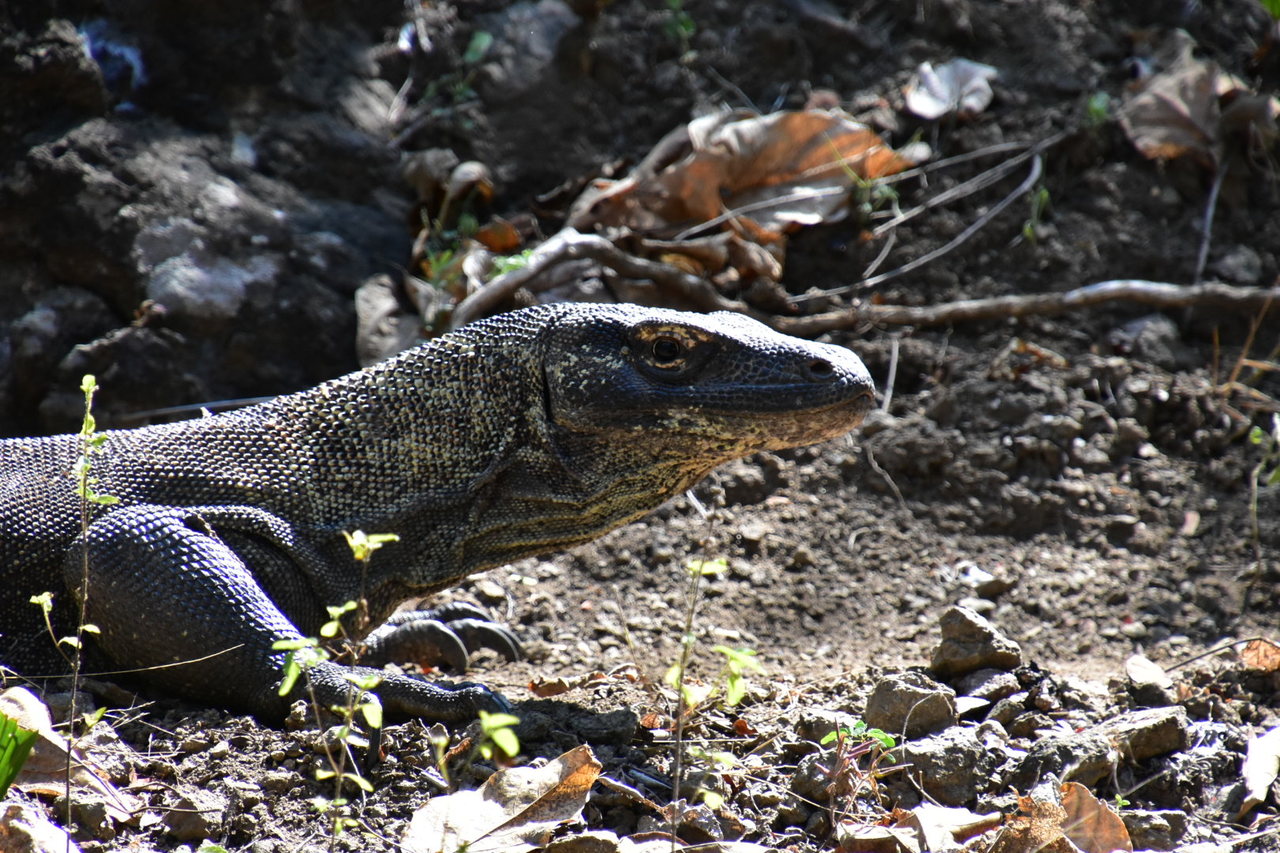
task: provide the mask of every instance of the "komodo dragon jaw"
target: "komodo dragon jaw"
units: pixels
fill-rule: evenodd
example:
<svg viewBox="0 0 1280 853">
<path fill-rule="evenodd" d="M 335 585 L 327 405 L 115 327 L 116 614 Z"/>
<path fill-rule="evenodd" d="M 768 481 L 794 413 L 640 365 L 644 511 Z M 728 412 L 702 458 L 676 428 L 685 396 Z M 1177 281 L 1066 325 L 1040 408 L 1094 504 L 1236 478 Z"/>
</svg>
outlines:
<svg viewBox="0 0 1280 853">
<path fill-rule="evenodd" d="M 208 418 L 107 433 L 92 462 L 98 491 L 120 499 L 115 506 L 98 507 L 86 533 L 70 472 L 79 453 L 77 436 L 0 440 L 0 662 L 28 675 L 52 672 L 62 659 L 50 638 L 75 631 L 75 600 L 88 560 L 87 620 L 100 628 L 85 648 L 98 667 L 144 671 L 138 679 L 186 698 L 279 719 L 288 703 L 276 694 L 285 659 L 272 645 L 315 634 L 326 619 L 325 607 L 367 596 L 374 623 L 410 594 L 449 586 L 473 570 L 589 540 L 649 511 L 727 458 L 821 441 L 854 427 L 872 405 L 872 384 L 860 361 L 845 349 L 788 338 L 737 314 L 700 315 L 623 305 L 560 304 L 526 309 L 473 324 L 366 370 L 254 407 Z M 456 721 L 505 703 L 481 685 L 443 686 L 398 674 L 385 674 L 377 691 L 390 712 Z M 454 632 L 403 619 L 369 639 L 375 658 L 434 644 L 448 660 L 463 661 L 472 638 L 493 635 L 456 610 L 433 614 L 456 627 Z M 401 534 L 374 556 L 366 579 L 340 534 L 354 529 Z M 315 695 L 326 704 L 347 699 L 346 668 L 328 661 L 310 674 Z M 52 633 L 30 597 L 53 591 Z"/>
</svg>

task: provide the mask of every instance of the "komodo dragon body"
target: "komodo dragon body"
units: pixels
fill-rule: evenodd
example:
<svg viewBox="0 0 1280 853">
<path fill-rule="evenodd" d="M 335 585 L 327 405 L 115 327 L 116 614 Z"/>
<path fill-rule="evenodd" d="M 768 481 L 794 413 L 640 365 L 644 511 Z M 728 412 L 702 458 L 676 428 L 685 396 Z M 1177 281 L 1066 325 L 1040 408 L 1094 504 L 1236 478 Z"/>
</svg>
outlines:
<svg viewBox="0 0 1280 853">
<path fill-rule="evenodd" d="M 365 597 L 373 626 L 408 598 L 446 588 L 472 572 L 585 542 L 640 516 L 696 482 L 719 463 L 760 450 L 787 448 L 825 440 L 852 429 L 872 404 L 872 384 L 859 358 L 843 348 L 789 338 L 736 314 L 701 315 L 623 305 L 562 304 L 525 309 L 473 324 L 370 368 L 267 403 L 202 419 L 107 433 L 91 464 L 97 492 L 118 497 L 118 505 L 92 507 L 88 532 L 81 536 L 82 503 L 70 473 L 81 453 L 78 436 L 0 440 L 0 663 L 26 675 L 55 673 L 66 666 L 31 596 L 54 591 L 53 637 L 74 633 L 84 564 L 88 557 L 86 619 L 101 631 L 86 641 L 96 661 L 116 670 L 155 667 L 139 677 L 148 684 L 187 698 L 278 719 L 288 700 L 277 695 L 285 660 L 272 643 L 317 634 L 330 606 Z M 479 684 L 444 686 L 402 675 L 385 675 L 377 691 L 392 712 L 461 720 L 503 701 Z M 360 570 L 342 533 L 357 530 L 398 533 Z M 309 672 L 322 701 L 345 696 L 349 667 L 327 661 Z"/>
</svg>

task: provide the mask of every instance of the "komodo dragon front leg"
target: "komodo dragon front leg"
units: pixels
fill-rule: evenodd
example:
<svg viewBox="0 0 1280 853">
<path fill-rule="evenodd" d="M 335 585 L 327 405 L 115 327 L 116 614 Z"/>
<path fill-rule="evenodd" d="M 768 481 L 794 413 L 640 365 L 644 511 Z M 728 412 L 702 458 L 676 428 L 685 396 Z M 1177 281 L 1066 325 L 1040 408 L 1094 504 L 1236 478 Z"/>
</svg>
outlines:
<svg viewBox="0 0 1280 853">
<path fill-rule="evenodd" d="M 294 536 L 285 522 L 263 509 L 241 506 L 178 508 L 141 504 L 112 510 L 92 524 L 69 551 L 63 568 L 68 589 L 80 590 L 86 549 L 89 569 L 86 620 L 99 628 L 97 643 L 118 667 L 146 669 L 147 680 L 175 693 L 244 708 L 267 719 L 281 717 L 291 697 L 277 695 L 287 653 L 273 648 L 275 642 L 302 640 L 302 634 L 266 591 L 238 553 L 219 536 L 256 539 L 257 564 L 267 548 L 274 550 L 276 564 L 272 580 L 281 584 L 280 559 L 293 563 L 292 582 L 303 583 L 318 571 L 322 558 Z M 467 683 L 445 687 L 406 676 L 325 661 L 312 667 L 307 674 L 318 701 L 326 706 L 347 703 L 352 689 L 348 673 L 379 675 L 378 692 L 384 706 L 394 713 L 446 721 L 470 719 L 480 710 L 501 710 L 507 702 L 484 686 Z M 434 623 L 441 630 L 425 629 L 438 646 L 444 626 Z"/>
</svg>

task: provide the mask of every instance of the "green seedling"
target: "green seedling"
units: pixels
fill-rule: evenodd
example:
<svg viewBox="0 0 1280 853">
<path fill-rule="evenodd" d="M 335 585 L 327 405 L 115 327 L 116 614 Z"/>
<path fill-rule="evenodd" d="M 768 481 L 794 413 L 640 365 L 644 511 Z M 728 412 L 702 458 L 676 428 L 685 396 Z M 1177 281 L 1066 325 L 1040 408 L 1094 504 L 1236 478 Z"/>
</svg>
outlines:
<svg viewBox="0 0 1280 853">
<path fill-rule="evenodd" d="M 1030 196 L 1030 213 L 1022 228 L 1022 237 L 1034 245 L 1038 240 L 1038 229 L 1050 204 L 1050 193 L 1046 187 L 1041 186 Z"/>
<path fill-rule="evenodd" d="M 1085 103 L 1085 124 L 1088 129 L 1093 130 L 1100 128 L 1110 121 L 1112 112 L 1112 98 L 1105 92 L 1100 91 L 1090 94 Z"/>
<path fill-rule="evenodd" d="M 521 748 L 513 727 L 519 724 L 519 718 L 513 715 L 504 713 L 492 713 L 481 710 L 479 716 L 481 735 L 477 748 L 481 756 L 490 761 L 516 758 Z"/>
</svg>

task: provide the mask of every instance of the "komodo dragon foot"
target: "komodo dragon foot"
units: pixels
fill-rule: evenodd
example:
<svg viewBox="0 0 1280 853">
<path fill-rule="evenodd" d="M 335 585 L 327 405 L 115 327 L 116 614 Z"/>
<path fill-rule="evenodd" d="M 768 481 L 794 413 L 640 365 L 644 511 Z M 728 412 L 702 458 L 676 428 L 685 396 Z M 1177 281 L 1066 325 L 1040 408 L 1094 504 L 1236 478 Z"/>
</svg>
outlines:
<svg viewBox="0 0 1280 853">
<path fill-rule="evenodd" d="M 99 628 L 98 643 L 116 666 L 144 671 L 148 681 L 179 695 L 246 709 L 265 719 L 280 719 L 291 701 L 304 693 L 301 683 L 290 697 L 278 696 L 287 653 L 276 648 L 278 643 L 296 643 L 304 638 L 226 540 L 255 541 L 254 556 L 306 565 L 317 558 L 280 518 L 258 508 L 241 506 L 179 508 L 141 504 L 112 510 L 91 524 L 70 550 L 63 568 L 70 589 L 79 589 L 87 548 L 89 589 L 85 617 Z M 320 705 L 345 704 L 353 698 L 349 675 L 375 675 L 381 680 L 373 690 L 390 713 L 451 722 L 472 719 L 478 710 L 501 711 L 511 708 L 505 699 L 480 684 L 462 683 L 445 686 L 404 675 L 324 661 L 310 667 L 304 680 Z"/>
<path fill-rule="evenodd" d="M 483 648 L 495 651 L 509 662 L 523 658 L 523 651 L 517 637 L 507 628 L 490 620 L 489 615 L 480 607 L 464 602 L 453 602 L 435 608 L 395 613 L 365 638 L 366 649 L 361 658 L 362 662 L 375 666 L 390 662 L 414 661 L 425 667 L 446 664 L 455 672 L 463 672 L 469 667 L 469 654 Z"/>
</svg>

